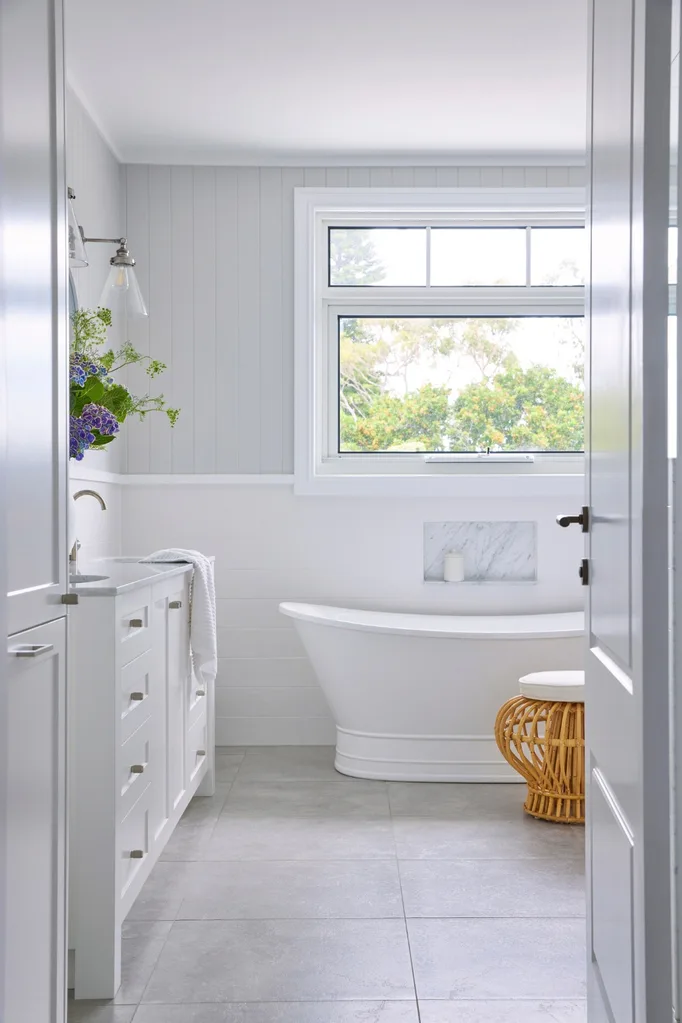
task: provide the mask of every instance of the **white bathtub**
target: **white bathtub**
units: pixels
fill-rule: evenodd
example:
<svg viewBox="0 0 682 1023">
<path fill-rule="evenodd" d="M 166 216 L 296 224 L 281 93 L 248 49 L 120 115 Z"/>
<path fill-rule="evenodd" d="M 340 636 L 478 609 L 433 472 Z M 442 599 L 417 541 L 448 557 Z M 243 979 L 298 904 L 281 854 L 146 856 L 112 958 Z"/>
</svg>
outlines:
<svg viewBox="0 0 682 1023">
<path fill-rule="evenodd" d="M 292 617 L 328 701 L 337 726 L 336 768 L 343 774 L 361 778 L 418 781 L 501 782 L 521 780 L 497 752 L 493 733 L 496 714 L 502 703 L 518 693 L 518 678 L 529 672 L 552 669 L 581 669 L 584 657 L 583 612 L 493 616 L 451 616 L 371 612 L 296 603 L 282 603 L 280 612 Z"/>
</svg>

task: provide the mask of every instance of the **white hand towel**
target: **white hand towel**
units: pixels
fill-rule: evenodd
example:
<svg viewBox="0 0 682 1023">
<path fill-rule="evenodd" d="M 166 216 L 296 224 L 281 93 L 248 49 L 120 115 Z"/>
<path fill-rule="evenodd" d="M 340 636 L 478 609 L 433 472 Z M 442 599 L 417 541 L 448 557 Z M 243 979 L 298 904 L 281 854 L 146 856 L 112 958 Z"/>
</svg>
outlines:
<svg viewBox="0 0 682 1023">
<path fill-rule="evenodd" d="M 192 564 L 194 570 L 192 579 L 190 619 L 190 638 L 194 673 L 197 681 L 202 682 L 208 690 L 215 680 L 217 669 L 216 606 L 213 562 L 199 551 L 180 549 L 166 549 L 155 552 L 144 559 L 145 562 L 186 562 Z"/>
</svg>

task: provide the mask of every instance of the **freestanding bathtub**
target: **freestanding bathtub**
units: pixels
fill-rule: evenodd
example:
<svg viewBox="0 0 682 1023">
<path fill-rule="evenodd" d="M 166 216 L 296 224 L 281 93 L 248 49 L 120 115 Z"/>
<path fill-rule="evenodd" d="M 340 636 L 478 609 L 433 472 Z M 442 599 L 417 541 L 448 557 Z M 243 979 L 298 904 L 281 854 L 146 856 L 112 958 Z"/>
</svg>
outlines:
<svg viewBox="0 0 682 1023">
<path fill-rule="evenodd" d="M 343 774 L 361 778 L 416 781 L 501 782 L 522 780 L 505 762 L 496 748 L 493 731 L 498 708 L 518 692 L 518 677 L 529 672 L 553 669 L 581 669 L 584 657 L 583 612 L 490 616 L 446 616 L 362 611 L 297 603 L 282 603 L 279 611 L 292 617 L 331 708 L 337 726 L 336 769 Z"/>
</svg>

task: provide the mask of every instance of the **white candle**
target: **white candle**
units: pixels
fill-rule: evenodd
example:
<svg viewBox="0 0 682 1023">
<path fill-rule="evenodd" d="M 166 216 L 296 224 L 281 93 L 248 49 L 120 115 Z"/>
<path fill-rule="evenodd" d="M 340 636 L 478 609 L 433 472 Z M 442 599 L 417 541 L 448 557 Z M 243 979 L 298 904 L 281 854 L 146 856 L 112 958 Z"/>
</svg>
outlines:
<svg viewBox="0 0 682 1023">
<path fill-rule="evenodd" d="M 445 553 L 444 560 L 444 581 L 449 582 L 460 582 L 464 580 L 464 558 L 461 552 L 453 550 Z"/>
</svg>

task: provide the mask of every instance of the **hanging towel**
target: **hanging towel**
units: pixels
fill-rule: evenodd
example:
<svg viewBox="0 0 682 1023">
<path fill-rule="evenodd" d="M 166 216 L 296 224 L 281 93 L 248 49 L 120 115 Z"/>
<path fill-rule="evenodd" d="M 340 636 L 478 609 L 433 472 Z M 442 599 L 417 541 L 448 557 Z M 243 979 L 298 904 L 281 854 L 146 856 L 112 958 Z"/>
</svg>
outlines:
<svg viewBox="0 0 682 1023">
<path fill-rule="evenodd" d="M 196 550 L 174 549 L 166 549 L 155 552 L 142 560 L 146 562 L 184 562 L 192 564 L 194 570 L 191 587 L 190 636 L 193 669 L 196 679 L 208 688 L 215 682 L 217 671 L 216 605 L 213 561 Z"/>
</svg>

